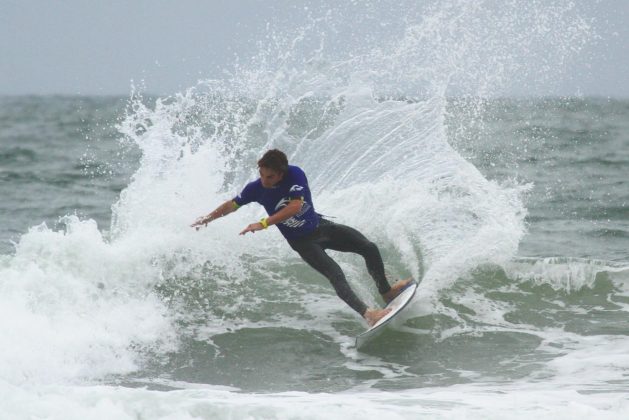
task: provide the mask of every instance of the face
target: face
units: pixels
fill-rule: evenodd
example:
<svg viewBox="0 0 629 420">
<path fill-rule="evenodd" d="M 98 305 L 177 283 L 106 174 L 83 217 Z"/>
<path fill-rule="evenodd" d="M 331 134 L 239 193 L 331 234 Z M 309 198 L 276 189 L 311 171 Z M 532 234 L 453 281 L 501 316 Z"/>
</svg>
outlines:
<svg viewBox="0 0 629 420">
<path fill-rule="evenodd" d="M 274 170 L 269 168 L 261 167 L 259 169 L 260 177 L 262 184 L 263 188 L 271 188 L 281 181 L 283 177 L 283 173 Z"/>
</svg>

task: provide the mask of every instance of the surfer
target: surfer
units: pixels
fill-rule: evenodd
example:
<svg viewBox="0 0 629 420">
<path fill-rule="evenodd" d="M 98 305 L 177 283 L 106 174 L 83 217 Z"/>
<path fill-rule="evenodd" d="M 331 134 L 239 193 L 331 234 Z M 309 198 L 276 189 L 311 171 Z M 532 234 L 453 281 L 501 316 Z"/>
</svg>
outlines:
<svg viewBox="0 0 629 420">
<path fill-rule="evenodd" d="M 299 167 L 289 164 L 286 156 L 282 151 L 275 149 L 266 152 L 258 162 L 260 177 L 246 185 L 242 192 L 232 199 L 227 201 L 210 213 L 197 219 L 191 226 L 198 229 L 216 219 L 234 212 L 240 207 L 253 202 L 263 205 L 269 215 L 258 222 L 250 224 L 240 232 L 241 235 L 266 229 L 272 225 L 276 225 L 291 247 L 300 255 L 303 260 L 329 280 L 339 297 L 364 318 L 371 327 L 391 309 L 369 308 L 358 298 L 350 287 L 341 268 L 325 251 L 327 249 L 360 254 L 365 260 L 367 268 L 385 302 L 390 302 L 411 280 L 401 280 L 390 286 L 385 275 L 383 262 L 378 247 L 357 230 L 325 219 L 315 211 L 306 175 Z"/>
</svg>

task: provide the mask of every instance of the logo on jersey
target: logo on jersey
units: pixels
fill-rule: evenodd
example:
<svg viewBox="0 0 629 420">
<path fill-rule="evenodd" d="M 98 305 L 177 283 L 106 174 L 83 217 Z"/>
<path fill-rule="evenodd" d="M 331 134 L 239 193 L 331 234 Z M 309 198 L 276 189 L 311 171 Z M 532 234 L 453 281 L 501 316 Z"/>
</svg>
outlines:
<svg viewBox="0 0 629 420">
<path fill-rule="evenodd" d="M 303 226 L 307 221 L 299 218 L 304 214 L 310 209 L 310 205 L 306 202 L 302 202 L 302 207 L 298 214 L 280 223 L 283 225 L 292 228 L 297 228 Z M 286 207 L 291 200 L 290 198 L 283 198 L 276 204 L 275 208 L 276 212 L 282 208 Z M 299 186 L 292 186 L 295 187 L 303 188 Z"/>
<path fill-rule="evenodd" d="M 289 192 L 296 192 L 301 191 L 305 188 L 302 186 L 298 185 L 294 185 L 290 188 Z"/>
<path fill-rule="evenodd" d="M 287 206 L 287 205 L 290 200 L 289 198 L 283 198 L 276 204 L 275 209 L 277 211 L 282 208 Z"/>
</svg>

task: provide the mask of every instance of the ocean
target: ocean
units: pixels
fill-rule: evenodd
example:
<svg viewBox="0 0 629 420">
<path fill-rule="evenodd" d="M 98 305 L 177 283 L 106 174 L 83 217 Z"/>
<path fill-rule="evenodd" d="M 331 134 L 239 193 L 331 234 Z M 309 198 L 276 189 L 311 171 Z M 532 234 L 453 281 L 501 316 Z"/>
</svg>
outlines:
<svg viewBox="0 0 629 420">
<path fill-rule="evenodd" d="M 520 2 L 507 2 L 505 15 L 489 15 L 481 8 L 452 0 L 425 9 L 396 32 L 384 24 L 379 30 L 390 33 L 385 43 L 379 35 L 365 39 L 369 46 L 345 55 L 333 41 L 313 51 L 312 44 L 340 20 L 315 20 L 298 34 L 279 31 L 250 63 L 242 63 L 222 80 L 205 80 L 176 95 L 154 96 L 134 88 L 128 96 L 0 96 L 0 419 L 375 419 L 493 419 L 554 418 L 625 419 L 629 410 L 629 100 L 582 96 L 506 95 L 500 90 L 526 72 L 542 85 L 563 77 L 562 69 L 594 35 L 569 1 L 513 12 Z M 360 230 L 380 247 L 390 281 L 411 276 L 421 282 L 416 296 L 394 327 L 359 351 L 353 340 L 367 325 L 334 294 L 327 280 L 305 265 L 274 228 L 242 237 L 237 232 L 263 215 L 262 208 L 251 204 L 197 232 L 189 224 L 239 192 L 257 174 L 256 160 L 269 148 L 280 148 L 307 173 L 317 211 Z M 360 256 L 332 252 L 357 294 L 372 307 L 383 304 Z M 543 13 L 546 20 L 523 34 L 515 29 Z M 532 57 L 545 64 L 526 67 Z"/>
</svg>

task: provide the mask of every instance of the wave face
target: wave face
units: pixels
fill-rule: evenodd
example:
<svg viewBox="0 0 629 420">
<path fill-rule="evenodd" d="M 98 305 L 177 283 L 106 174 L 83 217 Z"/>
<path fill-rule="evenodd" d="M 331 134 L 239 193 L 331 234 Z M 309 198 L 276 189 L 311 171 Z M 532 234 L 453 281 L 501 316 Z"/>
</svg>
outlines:
<svg viewBox="0 0 629 420">
<path fill-rule="evenodd" d="M 295 406 L 320 408 L 305 417 L 348 418 L 392 412 L 402 418 L 417 414 L 459 419 L 470 405 L 480 417 L 514 417 L 501 392 L 522 402 L 521 412 L 546 415 L 581 412 L 614 416 L 628 406 L 616 393 L 626 387 L 626 327 L 628 264 L 615 244 L 613 258 L 590 253 L 570 254 L 571 242 L 584 224 L 552 209 L 553 176 L 534 163 L 551 156 L 573 173 L 573 135 L 585 113 L 603 104 L 585 100 L 577 108 L 563 102 L 495 99 L 523 84 L 531 87 L 527 94 L 539 94 L 563 78 L 563 70 L 595 36 L 583 9 L 570 2 L 473 2 L 452 0 L 385 7 L 382 3 L 323 5 L 290 11 L 304 15 L 299 26 L 287 19 L 266 27 L 253 56 L 229 67 L 221 80 L 205 80 L 174 96 L 154 99 L 134 90 L 120 117 L 120 103 L 106 120 L 106 132 L 89 132 L 100 138 L 70 171 L 62 163 L 75 144 L 71 134 L 103 103 L 85 104 L 73 120 L 66 99 L 12 100 L 2 110 L 11 128 L 0 154 L 11 200 L 1 211 L 18 213 L 19 191 L 26 189 L 48 213 L 34 222 L 28 212 L 29 227 L 56 211 L 60 221 L 35 225 L 17 237 L 13 251 L 0 256 L 0 335 L 14 344 L 0 347 L 0 388 L 14 417 L 55 416 L 63 406 L 71 414 L 165 417 L 181 414 L 211 418 L 302 416 Z M 306 266 L 274 229 L 243 237 L 236 234 L 264 210 L 251 204 L 197 232 L 188 225 L 234 195 L 257 174 L 256 161 L 269 148 L 280 148 L 307 173 L 317 210 L 359 230 L 379 245 L 391 280 L 410 275 L 422 281 L 418 296 L 397 327 L 362 353 L 353 348 L 354 338 L 365 326 L 335 295 L 326 280 Z M 380 305 L 377 291 L 359 256 L 334 253 L 356 293 L 370 305 Z M 594 146 L 578 165 L 614 173 L 628 163 L 623 154 L 600 155 Z M 601 228 L 619 244 L 626 244 L 625 208 L 620 194 L 607 210 L 618 223 Z M 41 125 L 58 134 L 47 153 L 23 140 L 24 127 L 36 139 Z M 575 207 L 583 194 L 577 181 L 564 191 L 564 209 Z M 65 210 L 58 201 L 88 202 L 98 217 Z M 104 203 L 90 195 L 90 187 L 117 197 Z M 594 117 L 622 131 L 622 125 L 601 111 Z M 626 105 L 613 103 L 615 115 L 626 116 Z M 24 168 L 32 164 L 47 169 L 43 175 Z M 619 177 L 613 191 L 621 191 L 625 181 Z M 548 187 L 541 195 L 532 180 Z M 539 138 L 560 139 L 553 146 Z M 32 113 L 34 103 L 46 112 Z"/>
</svg>

